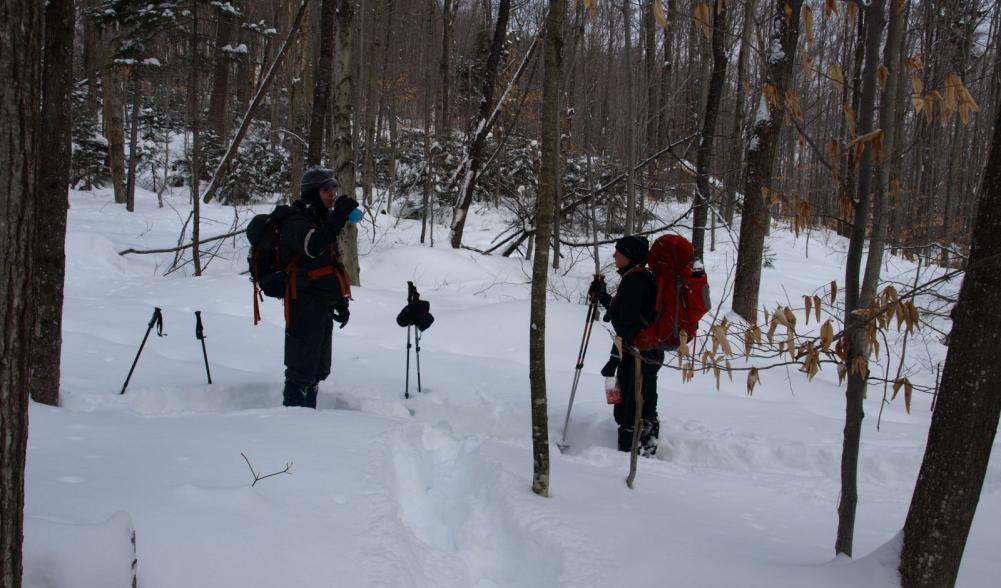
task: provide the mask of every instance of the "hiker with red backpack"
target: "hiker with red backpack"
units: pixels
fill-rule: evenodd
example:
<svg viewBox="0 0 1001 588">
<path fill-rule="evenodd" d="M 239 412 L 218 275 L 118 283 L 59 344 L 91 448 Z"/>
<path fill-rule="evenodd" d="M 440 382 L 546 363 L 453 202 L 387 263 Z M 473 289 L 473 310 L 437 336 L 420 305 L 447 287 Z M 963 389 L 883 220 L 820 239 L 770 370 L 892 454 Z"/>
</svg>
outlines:
<svg viewBox="0 0 1001 588">
<path fill-rule="evenodd" d="M 589 295 L 595 297 L 607 311 L 602 320 L 610 321 L 615 332 L 622 340 L 626 361 L 622 361 L 617 348 L 613 346 L 610 358 L 600 372 L 604 377 L 617 376 L 623 399 L 613 407 L 614 418 L 618 426 L 618 451 L 631 451 L 634 430 L 635 410 L 635 363 L 628 350 L 633 349 L 638 333 L 655 319 L 656 284 L 653 276 L 645 267 L 649 241 L 643 236 L 626 236 L 616 242 L 613 258 L 621 279 L 614 297 L 606 291 L 604 281 L 594 280 L 589 289 Z M 659 431 L 657 408 L 657 374 L 665 357 L 663 349 L 641 350 L 643 408 L 640 455 L 655 455 Z"/>
<path fill-rule="evenodd" d="M 284 356 L 285 374 L 283 405 L 315 408 L 319 383 L 328 377 L 331 368 L 333 323 L 337 321 L 342 329 L 349 321 L 350 282 L 337 254 L 337 236 L 346 223 L 361 220 L 362 214 L 357 201 L 345 195 L 337 196 L 338 185 L 332 170 L 312 166 L 302 175 L 300 183 L 300 199 L 293 203 L 280 223 L 279 257 L 285 270 L 285 301 L 286 323 Z"/>
<path fill-rule="evenodd" d="M 613 414 L 618 427 L 618 450 L 631 451 L 636 422 L 635 377 L 636 368 L 635 353 L 640 355 L 641 392 L 643 401 L 640 424 L 639 455 L 650 456 L 656 455 L 659 434 L 657 374 L 664 361 L 665 352 L 677 349 L 682 340 L 693 341 L 700 320 L 710 307 L 708 281 L 700 264 L 695 264 L 692 245 L 685 237 L 667 234 L 657 239 L 651 248 L 644 236 L 626 236 L 616 242 L 613 258 L 621 279 L 615 297 L 608 294 L 603 280 L 595 279 L 589 289 L 589 296 L 598 300 L 607 310 L 604 320 L 609 321 L 622 341 L 625 362 L 614 345 L 610 358 L 600 372 L 605 377 L 617 376 L 622 400 L 614 406 Z"/>
</svg>

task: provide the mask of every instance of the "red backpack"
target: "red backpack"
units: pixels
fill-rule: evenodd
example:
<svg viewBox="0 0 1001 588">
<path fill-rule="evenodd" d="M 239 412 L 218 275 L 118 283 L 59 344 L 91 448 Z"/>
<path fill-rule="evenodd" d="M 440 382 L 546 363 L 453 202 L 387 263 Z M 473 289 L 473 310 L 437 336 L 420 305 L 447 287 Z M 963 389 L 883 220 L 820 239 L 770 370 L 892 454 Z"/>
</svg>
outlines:
<svg viewBox="0 0 1001 588">
<path fill-rule="evenodd" d="M 647 266 L 654 276 L 657 285 L 655 313 L 655 320 L 639 332 L 636 338 L 636 344 L 639 349 L 674 349 L 680 344 L 680 331 L 685 331 L 689 342 L 693 339 L 700 320 L 710 309 L 708 277 L 701 268 L 693 269 L 694 263 L 693 247 L 690 241 L 679 235 L 667 234 L 656 239 L 650 248 L 647 257 Z"/>
</svg>

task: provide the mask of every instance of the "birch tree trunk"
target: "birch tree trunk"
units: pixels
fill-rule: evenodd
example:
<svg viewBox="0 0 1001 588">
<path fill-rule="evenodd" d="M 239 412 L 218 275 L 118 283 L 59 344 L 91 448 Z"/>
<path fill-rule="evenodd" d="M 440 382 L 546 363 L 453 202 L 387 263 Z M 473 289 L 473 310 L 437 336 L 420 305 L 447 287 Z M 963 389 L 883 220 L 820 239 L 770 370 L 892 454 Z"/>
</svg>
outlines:
<svg viewBox="0 0 1001 588">
<path fill-rule="evenodd" d="M 559 154 L 559 85 L 563 43 L 562 32 L 566 9 L 565 0 L 550 0 L 545 25 L 545 42 L 543 96 L 541 119 L 542 141 L 542 158 L 539 182 L 539 195 L 537 203 L 536 244 L 533 261 L 530 319 L 530 378 L 532 413 L 533 459 L 533 493 L 549 497 L 549 485 L 548 403 L 547 399 L 545 337 L 549 255 L 558 178 L 557 174 Z"/>
<path fill-rule="evenodd" d="M 336 0 L 336 28 L 335 35 L 336 51 L 333 122 L 335 131 L 333 148 L 335 164 L 334 168 L 339 184 L 339 194 L 355 198 L 356 169 L 352 127 L 353 111 L 352 77 L 354 22 L 354 0 Z M 340 259 L 349 275 L 353 285 L 360 285 L 360 272 L 357 240 L 358 230 L 355 224 L 346 224 L 340 233 L 337 242 Z"/>
<path fill-rule="evenodd" d="M 6 265 L 19 271 L 0 271 L 0 318 L 4 327 L 0 332 L 0 456 L 0 586 L 18 588 L 22 581 L 22 559 L 25 461 L 28 432 L 28 392 L 30 367 L 33 263 L 32 250 L 37 224 L 35 216 L 37 192 L 36 176 L 39 159 L 38 147 L 42 52 L 43 4 L 34 0 L 8 0 L 0 11 L 0 75 L 8 84 L 0 95 L 0 188 L 4 195 L 0 200 L 0 256 Z"/>
</svg>

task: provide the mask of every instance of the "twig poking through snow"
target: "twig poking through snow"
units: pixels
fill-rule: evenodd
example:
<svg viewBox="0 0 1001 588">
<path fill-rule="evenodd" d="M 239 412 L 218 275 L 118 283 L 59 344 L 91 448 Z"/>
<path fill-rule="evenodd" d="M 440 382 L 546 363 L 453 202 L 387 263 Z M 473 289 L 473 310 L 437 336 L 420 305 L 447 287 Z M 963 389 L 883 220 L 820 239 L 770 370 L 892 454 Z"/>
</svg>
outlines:
<svg viewBox="0 0 1001 588">
<path fill-rule="evenodd" d="M 287 462 L 284 469 L 267 475 L 261 475 L 255 471 L 246 455 L 241 452 L 241 455 L 246 462 L 251 472 L 254 477 L 254 481 L 251 486 L 252 488 L 259 481 L 270 477 L 285 473 L 291 475 L 290 470 L 293 464 L 292 462 Z"/>
</svg>

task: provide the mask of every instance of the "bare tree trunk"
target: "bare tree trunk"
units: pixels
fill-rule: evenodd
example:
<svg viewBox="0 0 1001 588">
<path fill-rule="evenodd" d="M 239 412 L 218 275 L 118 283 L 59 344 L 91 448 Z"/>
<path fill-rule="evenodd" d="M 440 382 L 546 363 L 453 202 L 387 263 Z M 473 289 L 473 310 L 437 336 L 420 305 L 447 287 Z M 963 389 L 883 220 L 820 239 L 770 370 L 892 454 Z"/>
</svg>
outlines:
<svg viewBox="0 0 1001 588">
<path fill-rule="evenodd" d="M 746 158 L 747 163 L 744 196 L 744 208 L 741 222 L 733 301 L 733 310 L 750 322 L 755 323 L 765 236 L 770 219 L 769 206 L 765 201 L 772 182 L 772 169 L 785 114 L 781 102 L 784 92 L 791 87 L 792 68 L 799 36 L 799 23 L 802 0 L 776 0 L 770 46 L 782 48 L 769 54 L 765 71 L 764 84 L 772 89 L 779 100 L 768 100 L 763 91 L 758 111 L 760 116 L 754 123 Z M 786 18 L 786 5 L 791 9 Z"/>
<path fill-rule="evenodd" d="M 337 0 L 336 13 L 336 30 L 335 35 L 336 53 L 334 97 L 334 117 L 335 138 L 333 148 L 335 163 L 334 167 L 339 184 L 339 194 L 356 198 L 355 184 L 356 178 L 352 126 L 352 84 L 352 55 L 354 28 L 354 0 Z M 339 256 L 354 285 L 360 285 L 360 269 L 358 257 L 357 226 L 349 223 L 340 233 L 337 241 Z"/>
<path fill-rule="evenodd" d="M 542 155 L 536 225 L 536 245 L 533 262 L 530 320 L 530 377 L 532 412 L 533 461 L 533 492 L 543 496 L 549 496 L 548 404 L 546 386 L 545 353 L 545 336 L 550 240 L 553 223 L 559 153 L 559 85 L 562 56 L 562 29 L 566 11 L 565 0 L 550 0 L 545 26 L 545 72 L 541 118 L 542 136 Z"/>
<path fill-rule="evenodd" d="M 845 285 L 845 322 L 848 345 L 846 354 L 849 371 L 846 394 L 846 417 L 841 465 L 841 491 L 838 510 L 839 520 L 835 552 L 852 556 L 854 528 L 857 502 L 857 473 L 862 421 L 864 417 L 863 403 L 869 369 L 854 369 L 858 361 L 865 362 L 868 355 L 861 320 L 852 313 L 857 309 L 867 307 L 869 301 L 863 300 L 860 279 L 861 262 L 868 223 L 872 177 L 872 141 L 865 144 L 858 166 L 858 190 L 854 205 L 854 216 L 847 258 Z M 876 75 L 879 62 L 879 46 L 883 25 L 883 0 L 872 0 L 864 12 L 866 30 L 864 66 L 858 128 L 861 137 L 872 131 L 875 112 Z M 879 279 L 877 266 L 874 280 Z M 875 291 L 874 283 L 871 292 Z"/>
<path fill-rule="evenodd" d="M 223 51 L 223 47 L 232 43 L 235 24 L 234 18 L 226 11 L 219 11 L 218 16 L 213 64 L 212 86 L 207 117 L 207 126 L 217 137 L 220 145 L 225 144 L 227 138 L 229 126 L 228 107 L 229 93 L 229 74 L 231 58 L 229 54 Z"/>
<path fill-rule="evenodd" d="M 726 223 L 732 223 L 737 201 L 737 185 L 743 178 L 743 136 L 747 113 L 747 97 L 745 91 L 748 58 L 751 50 L 751 37 L 754 27 L 754 17 L 756 0 L 746 0 L 744 7 L 741 41 L 736 78 L 736 91 L 735 108 L 731 136 L 732 145 L 741 147 L 734 149 L 733 164 L 731 168 L 726 188 L 726 196 L 721 213 Z"/>
<path fill-rule="evenodd" d="M 59 405 L 61 349 L 65 267 L 65 246 L 71 154 L 71 109 L 67 108 L 73 89 L 72 59 L 75 27 L 72 0 L 52 0 L 45 5 L 45 43 L 44 47 L 41 120 L 45 121 L 46 132 L 39 135 L 39 153 L 49 154 L 44 165 L 39 165 L 36 174 L 36 186 L 40 197 L 34 200 L 36 224 L 45 230 L 37 230 L 33 253 L 35 271 L 32 288 L 35 311 L 30 343 L 31 348 L 29 374 L 31 396 L 34 401 L 55 406 Z"/>
<path fill-rule="evenodd" d="M 442 17 L 443 30 L 442 37 L 442 46 L 439 72 L 441 85 L 440 104 L 438 116 L 438 135 L 445 138 L 450 130 L 450 79 L 452 38 L 457 6 L 455 6 L 457 0 L 443 0 Z"/>
<path fill-rule="evenodd" d="M 334 0 L 322 0 L 320 7 L 319 36 L 319 48 L 313 92 L 313 99 L 305 162 L 307 167 L 321 164 L 322 159 L 324 131 L 327 111 L 330 103 L 330 85 L 334 61 L 334 34 L 336 5 Z"/>
<path fill-rule="evenodd" d="M 632 234 L 637 226 L 636 213 L 636 197 L 634 181 L 635 175 L 635 139 L 634 128 L 636 123 L 634 98 L 631 21 L 630 0 L 622 3 L 624 29 L 625 51 L 625 72 L 626 86 L 625 90 L 626 110 L 625 141 L 626 183 L 626 219 L 625 234 Z"/>
<path fill-rule="evenodd" d="M 200 253 L 200 202 L 199 192 L 201 172 L 199 163 L 200 159 L 200 110 L 198 93 L 200 60 L 198 49 L 198 2 L 193 2 L 191 10 L 192 14 L 192 30 L 190 43 L 192 64 L 189 82 L 189 105 L 191 120 L 192 145 L 190 186 L 193 208 L 192 231 L 192 254 L 195 276 L 200 276 L 202 272 Z"/>
<path fill-rule="evenodd" d="M 43 4 L 34 0 L 9 0 L 3 7 L 4 18 L 0 18 L 0 76 L 10 82 L 0 94 L 0 190 L 4 195 L 0 200 L 0 256 L 6 266 L 18 271 L 0 271 L 0 318 L 4 327 L 0 333 L 0 422 L 4 426 L 0 438 L 0 587 L 20 588 L 22 580 L 22 560 L 25 458 L 28 435 L 28 394 L 31 346 L 31 318 L 34 312 L 31 293 L 33 280 L 33 249 L 36 227 L 34 198 L 45 198 L 38 194 L 36 180 L 39 157 L 38 147 L 42 52 Z"/>
<path fill-rule="evenodd" d="M 367 62 L 370 66 L 365 77 L 365 92 L 363 126 L 365 146 L 363 165 L 363 201 L 366 206 L 371 206 L 373 201 L 373 195 L 375 168 L 374 154 L 377 116 L 377 104 L 376 93 L 381 83 L 381 78 L 377 75 L 380 71 L 375 68 L 374 64 L 378 62 L 378 54 L 380 42 L 376 40 L 376 28 L 382 19 L 383 5 L 383 0 L 375 0 L 375 12 L 372 19 L 372 41 L 368 43 L 369 49 Z"/>
<path fill-rule="evenodd" d="M 432 150 L 431 134 L 433 113 L 432 70 L 432 61 L 431 57 L 433 38 L 433 3 L 428 2 L 425 27 L 427 31 L 426 42 L 424 48 L 424 109 L 423 113 L 424 123 L 424 155 L 426 170 L 422 196 L 421 221 L 421 232 L 420 241 L 423 245 L 427 240 L 429 212 L 433 195 L 434 178 L 434 163 Z"/>
<path fill-rule="evenodd" d="M 724 44 L 726 31 L 727 9 L 725 0 L 716 0 L 713 12 L 712 47 L 712 71 L 709 79 L 703 126 L 697 153 L 697 166 L 696 189 L 693 213 L 693 237 L 694 259 L 699 260 L 703 259 L 704 251 L 705 231 L 710 193 L 709 171 L 712 163 L 713 145 L 722 96 L 722 90 L 726 75 L 727 61 Z"/>
<path fill-rule="evenodd" d="M 670 136 L 673 124 L 673 84 L 674 60 L 672 41 L 673 26 L 664 27 L 663 38 L 663 61 L 661 75 L 661 88 L 659 94 L 659 104 L 658 133 L 660 146 L 670 144 Z M 665 11 L 670 11 L 670 0 Z"/>
<path fill-rule="evenodd" d="M 130 148 L 128 161 L 126 195 L 126 210 L 132 213 L 135 209 L 135 194 L 138 157 L 138 135 L 141 113 L 141 72 L 137 65 L 131 69 L 132 85 L 132 103 L 130 127 Z"/>
<path fill-rule="evenodd" d="M 955 585 L 968 534 L 976 511 L 1001 414 L 1001 396 L 996 387 L 1001 378 L 1001 315 L 992 311 L 1001 305 L 1001 273 L 998 262 L 1001 255 L 1001 108 L 996 108 L 993 136 L 980 190 L 969 263 L 957 303 L 952 313 L 953 325 L 939 393 L 930 428 L 925 453 L 903 531 L 904 536 L 899 569 L 903 588 L 949 588 Z"/>
<path fill-rule="evenodd" d="M 482 164 L 481 158 L 486 139 L 491 129 L 492 113 L 494 106 L 494 96 L 497 74 L 507 32 L 510 4 L 510 0 L 499 0 L 498 17 L 494 34 L 485 68 L 478 118 L 463 165 L 465 171 L 456 205 L 453 211 L 450 241 L 453 248 L 460 247 L 467 213 L 475 191 L 477 177 Z"/>
<path fill-rule="evenodd" d="M 124 128 L 122 96 L 123 92 L 120 66 L 109 64 L 106 68 L 102 84 L 104 124 L 104 135 L 108 142 L 108 161 L 111 172 L 111 179 L 116 203 L 123 204 L 127 202 L 125 175 L 124 146 Z"/>
</svg>

